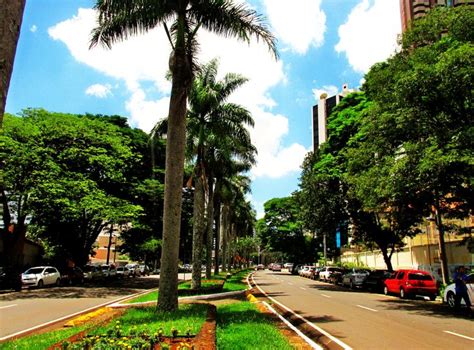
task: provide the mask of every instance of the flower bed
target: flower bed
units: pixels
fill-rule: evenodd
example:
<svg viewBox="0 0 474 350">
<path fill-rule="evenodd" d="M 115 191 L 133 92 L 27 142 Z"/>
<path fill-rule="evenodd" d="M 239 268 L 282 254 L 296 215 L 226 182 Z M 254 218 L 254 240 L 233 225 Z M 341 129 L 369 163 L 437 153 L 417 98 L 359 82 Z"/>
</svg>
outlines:
<svg viewBox="0 0 474 350">
<path fill-rule="evenodd" d="M 120 320 L 115 321 L 112 328 L 109 327 L 105 332 L 101 332 L 97 334 L 93 331 L 87 332 L 83 331 L 55 344 L 49 348 L 50 350 L 63 349 L 73 350 L 84 349 L 90 350 L 97 349 L 103 350 L 120 349 L 167 349 L 171 350 L 180 349 L 215 349 L 215 329 L 216 307 L 210 304 L 208 306 L 206 320 L 200 330 L 197 334 L 192 334 L 191 328 L 184 331 L 175 328 L 171 328 L 170 334 L 166 335 L 162 328 L 154 329 L 139 329 L 135 326 L 127 331 L 124 328 Z"/>
</svg>

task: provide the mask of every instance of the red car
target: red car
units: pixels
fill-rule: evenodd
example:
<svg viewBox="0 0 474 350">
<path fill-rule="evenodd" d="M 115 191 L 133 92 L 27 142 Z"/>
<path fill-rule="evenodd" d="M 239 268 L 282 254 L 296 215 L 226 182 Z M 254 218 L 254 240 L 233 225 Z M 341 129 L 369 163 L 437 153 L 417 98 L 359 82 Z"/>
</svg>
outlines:
<svg viewBox="0 0 474 350">
<path fill-rule="evenodd" d="M 420 270 L 398 270 L 390 277 L 385 280 L 384 294 L 394 293 L 400 295 L 401 298 L 406 298 L 417 295 L 428 296 L 431 300 L 435 300 L 438 292 L 437 282 L 430 273 Z"/>
</svg>

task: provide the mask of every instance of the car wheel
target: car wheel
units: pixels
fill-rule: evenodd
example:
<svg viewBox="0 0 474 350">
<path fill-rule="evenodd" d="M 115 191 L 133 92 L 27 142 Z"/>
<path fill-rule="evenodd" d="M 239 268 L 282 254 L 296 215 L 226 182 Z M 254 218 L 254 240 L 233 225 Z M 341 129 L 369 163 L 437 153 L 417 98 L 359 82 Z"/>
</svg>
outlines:
<svg viewBox="0 0 474 350">
<path fill-rule="evenodd" d="M 354 289 L 355 287 L 352 280 L 351 280 L 349 285 L 350 287 L 350 289 Z"/>
<path fill-rule="evenodd" d="M 60 286 L 60 279 L 58 278 L 55 283 L 56 286 Z M 72 285 L 72 280 L 71 283 Z"/>
<path fill-rule="evenodd" d="M 389 292 L 387 286 L 384 286 L 383 291 L 383 292 L 385 295 L 389 295 Z"/>
<path fill-rule="evenodd" d="M 44 284 L 43 280 L 39 280 L 37 284 L 38 289 L 39 288 L 42 288 Z"/>
<path fill-rule="evenodd" d="M 403 299 L 407 298 L 407 296 L 403 288 L 400 288 L 400 298 Z"/>
<path fill-rule="evenodd" d="M 447 303 L 450 308 L 455 308 L 456 304 L 455 298 L 455 294 L 451 291 L 449 292 L 448 293 L 446 299 Z"/>
</svg>

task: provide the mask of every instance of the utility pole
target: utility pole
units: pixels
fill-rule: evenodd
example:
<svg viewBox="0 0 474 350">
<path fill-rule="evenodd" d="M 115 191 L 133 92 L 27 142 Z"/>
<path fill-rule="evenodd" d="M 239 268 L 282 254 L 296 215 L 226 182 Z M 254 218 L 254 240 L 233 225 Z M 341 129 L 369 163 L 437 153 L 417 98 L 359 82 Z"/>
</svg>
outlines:
<svg viewBox="0 0 474 350">
<path fill-rule="evenodd" d="M 327 236 L 325 232 L 323 235 L 323 243 L 324 255 L 325 265 L 327 262 L 327 247 L 326 236 Z"/>
<path fill-rule="evenodd" d="M 113 233 L 113 225 L 111 222 L 110 226 L 109 235 L 109 239 L 107 251 L 107 255 L 106 264 L 109 264 L 110 256 L 110 252 L 112 243 Z"/>
</svg>

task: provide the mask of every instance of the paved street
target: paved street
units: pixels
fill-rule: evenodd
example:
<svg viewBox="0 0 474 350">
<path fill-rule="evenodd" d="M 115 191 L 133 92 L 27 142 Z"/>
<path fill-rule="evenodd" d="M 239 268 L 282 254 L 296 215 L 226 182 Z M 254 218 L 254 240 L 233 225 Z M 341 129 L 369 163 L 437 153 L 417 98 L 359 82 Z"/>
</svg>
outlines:
<svg viewBox="0 0 474 350">
<path fill-rule="evenodd" d="M 354 349 L 465 349 L 474 347 L 474 321 L 455 314 L 439 303 L 422 300 L 402 300 L 397 297 L 375 294 L 352 290 L 292 275 L 285 270 L 281 272 L 259 271 L 254 275 L 255 282 L 270 296 L 296 312 Z"/>
<path fill-rule="evenodd" d="M 119 298 L 149 289 L 157 287 L 159 281 L 158 276 L 150 276 L 140 278 L 120 280 L 74 287 L 53 287 L 38 289 L 29 289 L 14 293 L 0 294 L 0 338 L 34 327 L 89 308 L 113 301 Z"/>
</svg>

